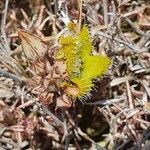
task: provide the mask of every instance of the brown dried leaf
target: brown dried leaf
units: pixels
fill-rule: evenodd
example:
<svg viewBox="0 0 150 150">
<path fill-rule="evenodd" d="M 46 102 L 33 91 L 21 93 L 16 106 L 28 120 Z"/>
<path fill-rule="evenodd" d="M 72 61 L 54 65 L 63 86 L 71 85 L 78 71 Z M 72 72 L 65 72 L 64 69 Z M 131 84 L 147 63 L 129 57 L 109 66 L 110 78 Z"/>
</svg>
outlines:
<svg viewBox="0 0 150 150">
<path fill-rule="evenodd" d="M 147 102 L 146 104 L 145 102 L 144 109 L 150 110 L 150 102 Z"/>
<path fill-rule="evenodd" d="M 32 71 L 37 75 L 41 76 L 46 75 L 47 71 L 46 68 L 45 64 L 46 66 L 46 62 L 48 62 L 48 59 L 44 57 L 43 58 L 34 60 L 32 63 L 31 61 L 29 66 Z"/>
<path fill-rule="evenodd" d="M 21 29 L 19 29 L 18 32 L 18 34 L 22 42 L 22 46 L 24 51 L 24 53 L 27 58 L 27 59 L 32 61 L 38 59 L 39 57 L 43 57 L 47 51 L 47 47 L 45 43 L 38 37 L 34 35 L 33 34 Z"/>
<path fill-rule="evenodd" d="M 38 97 L 41 102 L 45 105 L 47 106 L 52 103 L 53 103 L 53 99 L 54 95 L 53 93 L 49 93 L 48 91 L 45 91 L 41 93 Z"/>
<path fill-rule="evenodd" d="M 138 16 L 138 24 L 141 29 L 150 29 L 150 16 L 149 16 L 145 14 L 139 13 Z"/>
<path fill-rule="evenodd" d="M 57 100 L 56 104 L 57 108 L 62 108 L 66 109 L 71 107 L 72 105 L 72 101 L 73 100 L 69 99 L 69 97 L 64 94 L 62 97 L 57 98 Z"/>
</svg>

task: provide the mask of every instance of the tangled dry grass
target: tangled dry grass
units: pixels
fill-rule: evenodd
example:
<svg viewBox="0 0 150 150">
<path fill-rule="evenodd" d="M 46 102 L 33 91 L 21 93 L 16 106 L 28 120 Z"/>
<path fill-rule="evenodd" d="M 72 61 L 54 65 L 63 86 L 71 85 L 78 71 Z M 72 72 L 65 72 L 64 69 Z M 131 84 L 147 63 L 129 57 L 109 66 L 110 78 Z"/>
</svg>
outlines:
<svg viewBox="0 0 150 150">
<path fill-rule="evenodd" d="M 146 0 L 133 1 L 129 0 L 61 0 L 54 1 L 52 0 L 34 0 L 2 0 L 0 3 L 0 22 L 1 26 L 0 49 L 0 142 L 0 149 L 39 149 L 43 150 L 50 149 L 71 149 L 124 150 L 128 149 L 145 150 L 149 149 L 150 145 L 150 54 L 150 3 Z M 54 53 L 59 47 L 58 39 L 61 34 L 65 32 L 68 21 L 70 21 L 78 21 L 79 25 L 87 24 L 90 30 L 90 33 L 93 40 L 94 49 L 93 53 L 105 53 L 113 62 L 107 73 L 103 78 L 95 80 L 96 88 L 93 92 L 92 97 L 83 103 L 79 101 L 74 101 L 66 95 L 64 91 L 59 89 L 58 86 L 66 76 L 64 63 L 55 61 L 53 57 Z M 34 34 L 40 37 L 48 49 L 45 56 L 35 61 L 35 59 L 29 61 L 24 58 L 20 40 L 18 37 L 18 28 L 29 31 Z"/>
</svg>

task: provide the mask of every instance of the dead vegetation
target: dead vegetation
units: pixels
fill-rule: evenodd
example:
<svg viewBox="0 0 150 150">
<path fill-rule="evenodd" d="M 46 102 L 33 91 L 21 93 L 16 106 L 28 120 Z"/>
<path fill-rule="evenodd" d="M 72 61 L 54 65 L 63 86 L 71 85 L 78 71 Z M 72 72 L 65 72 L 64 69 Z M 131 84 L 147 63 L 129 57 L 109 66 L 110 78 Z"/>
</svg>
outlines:
<svg viewBox="0 0 150 150">
<path fill-rule="evenodd" d="M 55 1 L 51 0 L 37 0 L 33 1 L 25 0 L 2 0 L 0 3 L 0 22 L 1 26 L 0 43 L 0 136 L 0 149 L 40 149 L 44 150 L 49 149 L 90 149 L 119 150 L 128 149 L 145 150 L 150 148 L 150 128 L 150 66 L 150 3 L 146 0 L 76 0 L 59 0 Z M 66 27 L 69 20 L 78 22 L 81 28 L 84 23 L 88 25 L 93 42 L 94 47 L 93 54 L 106 53 L 111 59 L 113 63 L 103 78 L 95 80 L 96 88 L 93 92 L 92 97 L 83 103 L 78 100 L 75 101 L 68 97 L 62 89 L 58 88 L 66 77 L 64 62 L 59 62 L 54 60 L 54 52 L 58 49 L 59 45 L 58 39 L 62 34 L 66 32 Z M 28 31 L 40 38 L 37 44 L 42 42 L 41 47 L 45 54 L 40 51 L 34 51 L 31 55 L 30 50 L 26 51 L 22 50 L 21 41 L 22 33 Z"/>
</svg>

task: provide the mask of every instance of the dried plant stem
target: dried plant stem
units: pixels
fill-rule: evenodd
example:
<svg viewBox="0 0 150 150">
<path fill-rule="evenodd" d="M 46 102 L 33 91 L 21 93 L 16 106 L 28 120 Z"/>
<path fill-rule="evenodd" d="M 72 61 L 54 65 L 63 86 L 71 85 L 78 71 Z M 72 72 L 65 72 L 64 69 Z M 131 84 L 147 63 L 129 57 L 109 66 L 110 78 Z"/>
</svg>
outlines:
<svg viewBox="0 0 150 150">
<path fill-rule="evenodd" d="M 30 101 L 32 99 L 34 103 L 38 106 L 38 108 L 43 110 L 44 113 L 50 116 L 53 121 L 52 124 L 56 125 L 58 127 L 63 127 L 63 122 L 60 120 L 52 113 L 46 108 L 48 107 L 46 107 L 40 103 L 39 103 L 37 98 L 31 97 L 27 95 L 24 94 L 24 97 L 28 100 Z M 23 94 L 19 92 L 17 94 L 21 95 Z"/>
<path fill-rule="evenodd" d="M 38 103 L 39 99 L 35 98 L 30 95 L 26 95 L 25 93 L 21 93 L 23 92 L 21 91 L 20 90 L 15 93 L 18 95 L 23 96 L 27 99 L 25 100 L 32 101 L 30 100 L 34 101 L 32 102 L 36 104 L 39 109 L 39 110 L 42 109 L 42 111 L 46 114 L 50 116 L 53 121 L 52 120 L 52 124 L 58 127 L 62 127 L 63 129 L 63 125 L 64 126 L 62 121 L 58 119 L 55 115 L 48 110 L 48 108 L 43 105 L 39 102 Z M 41 114 L 40 111 L 38 112 Z"/>
<path fill-rule="evenodd" d="M 128 43 L 122 40 L 117 38 L 113 38 L 113 37 L 107 34 L 100 31 L 98 31 L 97 35 L 100 36 L 102 36 L 109 39 L 113 40 L 122 44 L 129 47 L 131 49 L 135 51 L 133 52 L 137 52 L 141 49 L 137 47 L 138 46 L 133 45 L 130 43 Z"/>
<path fill-rule="evenodd" d="M 129 106 L 132 110 L 134 107 L 132 96 L 129 83 L 130 82 L 126 81 L 127 92 L 129 104 Z"/>
<path fill-rule="evenodd" d="M 114 103 L 117 103 L 126 99 L 126 97 L 119 97 L 121 98 L 116 98 L 112 99 L 102 100 L 91 103 L 85 103 L 85 105 L 110 105 Z"/>
<path fill-rule="evenodd" d="M 52 113 L 43 105 L 39 103 L 37 98 L 32 97 L 25 95 L 24 95 L 27 100 L 31 100 L 31 98 L 38 107 L 40 111 L 40 109 L 42 109 L 44 113 L 50 116 L 54 123 L 51 123 L 57 126 L 58 127 L 63 127 L 63 122 L 61 121 Z M 22 94 L 20 92 L 16 94 Z"/>
<path fill-rule="evenodd" d="M 136 26 L 135 25 L 129 18 L 125 17 L 125 21 L 133 28 L 135 32 L 142 36 L 145 36 L 146 34 Z"/>
<path fill-rule="evenodd" d="M 11 50 L 10 48 L 9 43 L 10 42 L 8 42 L 5 30 L 6 22 L 7 13 L 9 0 L 6 0 L 5 5 L 4 14 L 2 18 L 1 28 L 1 32 L 4 39 L 5 45 L 5 49 L 9 54 Z"/>
<path fill-rule="evenodd" d="M 0 142 L 12 145 L 14 147 L 12 148 L 17 148 L 17 143 L 13 143 L 15 142 L 13 140 L 9 138 L 1 137 L 0 140 Z"/>
<path fill-rule="evenodd" d="M 150 33 L 147 33 L 145 37 L 143 37 L 143 38 L 140 42 L 139 47 L 142 48 L 143 48 L 145 44 L 149 41 L 150 41 Z"/>
<path fill-rule="evenodd" d="M 22 82 L 22 79 L 19 77 L 11 73 L 9 73 L 2 69 L 0 69 L 0 76 L 3 76 L 7 78 L 10 78 L 18 82 Z"/>
<path fill-rule="evenodd" d="M 82 9 L 83 1 L 82 0 L 78 0 L 78 4 L 79 14 L 79 32 L 81 30 L 82 18 Z"/>
<path fill-rule="evenodd" d="M 57 127 L 63 127 L 63 122 L 61 121 L 52 113 L 43 105 L 36 101 L 36 103 L 35 101 L 36 105 L 41 107 L 44 112 L 50 116 L 55 123 Z"/>
<path fill-rule="evenodd" d="M 104 14 L 103 12 L 104 16 L 104 22 L 107 27 L 108 23 L 108 9 L 107 0 L 103 0 L 103 4 Z"/>
<path fill-rule="evenodd" d="M 94 145 L 96 145 L 94 146 L 98 149 L 105 150 L 107 149 L 101 147 L 101 146 L 96 143 L 95 142 L 94 140 L 89 137 L 86 133 L 82 132 L 80 128 L 77 128 L 77 130 L 78 134 L 88 141 L 92 143 Z"/>
</svg>

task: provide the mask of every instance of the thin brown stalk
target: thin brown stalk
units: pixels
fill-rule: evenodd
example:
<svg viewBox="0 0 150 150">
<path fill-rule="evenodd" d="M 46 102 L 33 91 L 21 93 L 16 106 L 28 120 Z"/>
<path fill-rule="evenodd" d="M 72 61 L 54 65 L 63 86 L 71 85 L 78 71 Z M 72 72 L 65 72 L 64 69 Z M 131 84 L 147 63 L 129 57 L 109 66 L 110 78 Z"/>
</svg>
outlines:
<svg viewBox="0 0 150 150">
<path fill-rule="evenodd" d="M 79 32 L 81 30 L 82 20 L 82 9 L 83 1 L 82 0 L 78 0 L 78 4 L 79 14 Z"/>
<path fill-rule="evenodd" d="M 134 107 L 132 96 L 130 86 L 128 81 L 126 81 L 127 92 L 129 105 L 129 106 L 132 110 Z"/>
<path fill-rule="evenodd" d="M 133 28 L 136 33 L 142 36 L 146 36 L 146 34 L 136 26 L 135 25 L 129 18 L 126 17 L 124 18 L 127 23 Z"/>
<path fill-rule="evenodd" d="M 108 23 L 108 7 L 107 0 L 103 0 L 103 4 L 104 14 L 104 23 L 107 27 Z"/>
<path fill-rule="evenodd" d="M 5 45 L 5 49 L 9 54 L 11 50 L 11 49 L 9 45 L 9 44 L 5 30 L 6 22 L 7 15 L 8 7 L 9 0 L 6 0 L 5 5 L 4 11 L 4 15 L 2 17 L 1 30 L 2 35 L 4 40 Z"/>
</svg>

